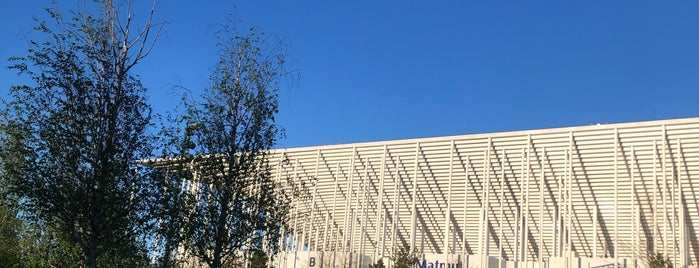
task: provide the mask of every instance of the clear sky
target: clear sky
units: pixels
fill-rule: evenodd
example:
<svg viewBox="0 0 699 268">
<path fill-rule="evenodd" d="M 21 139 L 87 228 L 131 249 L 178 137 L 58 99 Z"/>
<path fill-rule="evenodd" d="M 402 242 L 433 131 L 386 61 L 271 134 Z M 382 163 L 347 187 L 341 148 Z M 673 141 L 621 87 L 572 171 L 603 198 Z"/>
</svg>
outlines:
<svg viewBox="0 0 699 268">
<path fill-rule="evenodd" d="M 255 25 L 290 41 L 291 67 L 300 71 L 300 78 L 291 88 L 281 92 L 279 122 L 286 128 L 287 138 L 280 141 L 278 147 L 290 147 L 505 131 L 689 117 L 699 116 L 699 1 L 301 1 L 240 1 L 236 3 L 238 15 L 245 25 Z M 171 109 L 179 102 L 172 86 L 181 85 L 195 92 L 205 86 L 216 57 L 212 25 L 223 22 L 226 14 L 232 11 L 232 1 L 161 1 L 156 12 L 157 19 L 167 21 L 166 34 L 159 39 L 154 52 L 136 69 L 150 92 L 150 100 L 158 113 Z M 50 2 L 41 0 L 22 1 L 0 0 L 0 59 L 25 54 L 26 41 L 20 37 L 26 32 L 31 38 L 32 16 L 43 16 L 42 7 Z M 0 91 L 5 96 L 10 85 L 20 81 L 14 72 L 3 68 L 0 72 Z M 62 7 L 75 8 L 78 1 L 57 0 Z"/>
</svg>

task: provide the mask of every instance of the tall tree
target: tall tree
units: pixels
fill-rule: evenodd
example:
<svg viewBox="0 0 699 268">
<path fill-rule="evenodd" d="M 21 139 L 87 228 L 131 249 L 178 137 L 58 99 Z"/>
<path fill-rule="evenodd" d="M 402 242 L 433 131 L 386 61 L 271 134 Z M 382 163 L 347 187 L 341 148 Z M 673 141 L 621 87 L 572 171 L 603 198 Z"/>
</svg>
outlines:
<svg viewBox="0 0 699 268">
<path fill-rule="evenodd" d="M 211 76 L 211 84 L 198 99 L 187 98 L 184 102 L 185 114 L 180 120 L 185 129 L 178 144 L 182 146 L 179 157 L 192 171 L 184 174 L 191 183 L 188 191 L 190 199 L 184 227 L 184 245 L 190 255 L 211 267 L 229 267 L 249 258 L 251 254 L 266 244 L 271 253 L 275 253 L 280 233 L 288 208 L 278 183 L 272 178 L 268 161 L 269 151 L 282 133 L 274 118 L 278 111 L 278 92 L 281 79 L 287 75 L 284 66 L 284 42 L 255 28 L 242 33 L 236 29 L 234 20 L 230 20 L 218 34 L 218 62 Z"/>
<path fill-rule="evenodd" d="M 70 20 L 65 20 L 56 8 L 47 10 L 51 20 L 40 22 L 36 29 L 46 37 L 42 41 L 30 40 L 28 56 L 11 58 L 12 68 L 31 79 L 34 84 L 13 86 L 10 90 L 2 120 L 5 124 L 2 140 L 4 149 L 1 153 L 3 173 L 12 184 L 13 190 L 23 201 L 27 213 L 52 230 L 78 250 L 84 267 L 111 264 L 119 266 L 131 261 L 141 262 L 148 228 L 154 225 L 149 205 L 154 203 L 154 183 L 145 171 L 136 167 L 136 160 L 151 156 L 153 138 L 146 129 L 151 123 L 151 109 L 145 98 L 146 90 L 133 72 L 133 67 L 146 57 L 162 25 L 153 23 L 153 8 L 140 29 L 136 29 L 130 4 L 116 3 L 106 0 L 101 2 L 97 14 L 87 13 L 92 7 L 86 6 L 83 11 L 72 13 Z"/>
<path fill-rule="evenodd" d="M 21 222 L 17 217 L 16 206 L 12 205 L 10 199 L 6 197 L 4 181 L 0 178 L 0 262 L 7 267 L 20 267 L 21 263 L 21 252 L 20 246 L 21 236 Z"/>
</svg>

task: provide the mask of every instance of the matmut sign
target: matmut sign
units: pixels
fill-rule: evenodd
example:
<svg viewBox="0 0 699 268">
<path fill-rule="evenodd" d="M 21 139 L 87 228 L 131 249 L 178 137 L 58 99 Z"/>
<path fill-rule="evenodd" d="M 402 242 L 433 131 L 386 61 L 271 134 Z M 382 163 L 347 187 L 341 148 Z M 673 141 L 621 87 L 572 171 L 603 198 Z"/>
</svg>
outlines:
<svg viewBox="0 0 699 268">
<path fill-rule="evenodd" d="M 428 261 L 425 257 L 424 253 L 423 256 L 422 260 L 418 262 L 419 266 L 419 268 L 463 268 L 462 262 L 460 261 L 452 262 L 436 260 L 432 261 Z"/>
</svg>

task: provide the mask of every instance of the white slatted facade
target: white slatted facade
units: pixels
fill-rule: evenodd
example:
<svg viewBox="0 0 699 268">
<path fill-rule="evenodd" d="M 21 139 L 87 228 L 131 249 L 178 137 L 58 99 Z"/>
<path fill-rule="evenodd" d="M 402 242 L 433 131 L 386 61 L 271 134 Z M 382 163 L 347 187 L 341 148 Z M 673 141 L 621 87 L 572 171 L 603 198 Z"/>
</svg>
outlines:
<svg viewBox="0 0 699 268">
<path fill-rule="evenodd" d="M 650 247 L 669 256 L 676 265 L 696 265 L 699 258 L 699 243 L 695 226 L 699 225 L 699 118 L 670 120 L 418 139 L 283 149 L 275 150 L 270 161 L 275 176 L 289 189 L 295 187 L 303 190 L 292 203 L 290 226 L 283 244 L 286 251 L 323 251 L 346 252 L 378 258 L 390 256 L 400 245 L 408 245 L 420 253 L 497 256 L 510 261 L 546 261 L 553 257 L 579 256 L 605 258 L 642 258 Z"/>
</svg>

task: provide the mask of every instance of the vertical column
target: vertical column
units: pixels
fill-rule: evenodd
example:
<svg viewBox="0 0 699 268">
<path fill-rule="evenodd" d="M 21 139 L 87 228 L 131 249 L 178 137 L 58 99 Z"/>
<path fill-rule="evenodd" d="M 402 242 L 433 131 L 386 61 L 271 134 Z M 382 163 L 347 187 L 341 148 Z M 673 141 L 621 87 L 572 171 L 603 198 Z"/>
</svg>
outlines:
<svg viewBox="0 0 699 268">
<path fill-rule="evenodd" d="M 365 239 L 368 239 L 367 227 L 368 225 L 368 216 L 369 196 L 367 188 L 367 184 L 371 181 L 369 178 L 368 166 L 370 165 L 370 161 L 367 159 L 366 163 L 364 166 L 365 170 L 365 175 L 362 179 L 362 191 L 363 195 L 362 214 L 364 219 L 362 220 L 360 236 L 360 250 L 358 266 L 360 268 L 363 264 L 363 260 L 365 253 L 366 246 L 365 243 Z"/>
<path fill-rule="evenodd" d="M 451 140 L 450 148 L 449 161 L 448 189 L 447 198 L 447 209 L 445 214 L 444 235 L 444 247 L 443 251 L 446 255 L 450 254 L 449 247 L 450 228 L 451 208 L 452 191 L 453 171 L 453 163 L 454 149 L 455 145 L 454 140 Z"/>
<path fill-rule="evenodd" d="M 564 205 L 564 194 L 563 192 L 565 175 L 563 176 L 556 176 L 555 179 L 557 183 L 557 187 L 558 193 L 556 205 L 554 208 L 554 213 L 552 225 L 552 234 L 553 256 L 556 257 L 562 256 L 563 247 L 562 247 L 564 238 L 563 233 L 564 226 L 562 221 Z M 565 166 L 566 164 L 564 159 L 564 174 L 565 172 Z"/>
<path fill-rule="evenodd" d="M 569 147 L 566 153 L 567 164 L 566 173 L 566 180 L 567 192 L 566 199 L 568 203 L 568 207 L 566 211 L 567 215 L 566 231 L 567 247 L 567 262 L 569 266 L 572 264 L 572 251 L 573 247 L 572 243 L 573 239 L 572 237 L 573 223 L 572 218 L 573 212 L 573 173 L 574 173 L 572 156 L 573 158 L 573 144 L 574 138 L 572 130 L 569 134 Z"/>
<path fill-rule="evenodd" d="M 594 206 L 593 222 L 592 226 L 593 230 L 593 258 L 597 258 L 598 232 L 597 223 L 598 225 L 598 207 L 596 203 Z"/>
<path fill-rule="evenodd" d="M 381 166 L 379 182 L 379 197 L 377 209 L 377 220 L 375 236 L 375 242 L 378 247 L 379 245 L 378 253 L 381 259 L 384 255 L 385 240 L 383 233 L 385 226 L 385 221 L 383 200 L 384 196 L 384 187 L 387 149 L 387 145 L 383 145 L 383 152 L 381 160 Z M 374 262 L 377 260 L 374 258 Z"/>
<path fill-rule="evenodd" d="M 619 237 L 618 213 L 619 215 L 618 192 L 619 187 L 618 168 L 619 140 L 618 128 L 614 128 L 614 133 L 614 190 L 614 239 L 613 243 L 614 247 L 614 255 L 615 261 L 614 268 L 619 266 L 618 260 L 619 260 L 618 252 L 619 244 L 618 236 Z"/>
<path fill-rule="evenodd" d="M 569 227 L 566 221 L 564 224 L 565 215 L 566 217 L 568 211 L 567 206 L 567 202 L 569 199 L 567 188 L 568 184 L 568 168 L 569 164 L 568 157 L 568 150 L 565 150 L 564 155 L 564 165 L 563 176 L 559 176 L 559 197 L 557 215 L 557 225 L 558 229 L 556 231 L 557 240 L 554 249 L 558 257 L 565 257 L 566 240 L 566 231 Z M 567 268 L 569 260 L 566 259 L 565 263 Z"/>
<path fill-rule="evenodd" d="M 484 161 L 483 166 L 485 181 L 484 179 L 483 193 L 483 197 L 481 203 L 481 208 L 479 226 L 479 255 L 483 256 L 489 254 L 488 250 L 489 242 L 487 236 L 489 234 L 488 229 L 488 217 L 489 203 L 490 181 L 490 156 L 491 140 L 489 137 L 487 149 L 484 153 Z"/>
<path fill-rule="evenodd" d="M 469 155 L 466 155 L 465 175 L 464 188 L 464 213 L 462 231 L 462 258 L 465 260 L 467 253 L 467 232 L 466 234 L 467 227 L 469 195 L 468 194 L 470 179 L 469 175 L 470 159 Z"/>
<path fill-rule="evenodd" d="M 677 160 L 676 162 L 678 166 L 677 176 L 678 184 L 677 191 L 677 195 L 679 199 L 679 222 L 678 226 L 680 230 L 679 245 L 679 256 L 680 254 L 679 266 L 683 267 L 687 265 L 687 247 L 686 233 L 684 201 L 683 195 L 682 170 L 684 162 L 684 158 L 680 139 L 677 139 Z"/>
<path fill-rule="evenodd" d="M 676 219 L 677 211 L 675 193 L 676 193 L 675 188 L 675 181 L 677 178 L 678 171 L 677 166 L 673 165 L 673 175 L 670 180 L 671 185 L 669 192 L 671 200 L 671 218 L 672 240 L 672 247 L 673 263 L 675 267 L 677 264 L 677 248 L 678 242 L 676 229 L 676 225 L 677 221 Z M 671 148 L 670 141 L 666 140 L 668 149 L 669 151 Z M 670 150 L 670 158 L 672 158 L 672 153 Z"/>
<path fill-rule="evenodd" d="M 503 260 L 503 244 L 505 240 L 503 235 L 504 210 L 505 196 L 504 192 L 505 170 L 505 165 L 507 157 L 507 153 L 504 149 L 501 163 L 500 178 L 499 177 L 500 182 L 499 205 L 500 205 L 499 210 L 499 218 L 498 220 L 499 224 L 499 228 L 498 241 L 499 239 L 498 255 L 501 261 Z"/>
<path fill-rule="evenodd" d="M 637 165 L 637 161 L 634 146 L 631 146 L 631 158 L 632 156 L 631 163 L 631 190 L 630 194 L 631 206 L 632 228 L 631 232 L 632 244 L 631 243 L 632 254 L 631 255 L 635 257 L 638 252 L 637 250 L 638 233 L 637 225 L 640 218 L 636 218 L 636 201 L 635 194 L 636 196 L 635 183 L 635 172 Z"/>
<path fill-rule="evenodd" d="M 490 255 L 489 248 L 490 250 L 490 198 L 489 198 L 491 190 L 492 184 L 490 173 L 492 170 L 491 153 L 492 143 L 492 139 L 488 137 L 488 145 L 486 155 L 487 160 L 484 166 L 486 173 L 486 184 L 487 188 L 485 192 L 485 199 L 484 222 L 484 226 L 482 227 L 484 244 L 485 248 L 484 251 L 486 256 Z"/>
<path fill-rule="evenodd" d="M 319 173 L 319 166 L 321 155 L 320 149 L 317 150 L 314 177 L 314 187 L 312 201 L 311 212 L 309 222 L 310 222 L 309 226 L 314 226 L 315 222 L 316 200 L 318 183 L 319 183 L 318 175 Z M 318 236 L 319 228 L 315 228 L 314 237 L 313 241 L 308 241 L 308 250 L 311 251 L 311 242 L 313 243 L 313 251 L 317 251 L 318 240 Z M 308 239 L 310 240 L 310 233 Z"/>
<path fill-rule="evenodd" d="M 288 251 L 286 245 L 286 238 L 287 234 L 286 233 L 286 229 L 285 225 L 282 225 L 281 231 L 281 235 L 279 241 L 279 253 L 280 254 L 276 255 L 277 261 L 277 267 L 280 267 L 281 265 L 282 254 L 286 256 L 287 252 L 285 251 Z"/>
<path fill-rule="evenodd" d="M 544 162 L 546 158 L 546 150 L 545 146 L 542 150 L 542 158 L 540 166 L 539 192 L 539 224 L 538 222 L 539 228 L 539 248 L 538 257 L 539 267 L 543 267 L 543 251 L 544 247 L 543 236 L 543 223 L 544 205 L 543 207 L 544 199 L 544 190 L 543 192 L 545 176 L 544 169 Z"/>
<path fill-rule="evenodd" d="M 399 212 L 399 201 L 402 183 L 402 177 L 399 170 L 396 164 L 396 177 L 394 177 L 394 181 L 395 185 L 394 194 L 393 210 L 394 210 L 392 218 L 392 237 L 391 241 L 392 249 L 391 256 L 399 249 L 396 245 L 397 239 Z M 399 155 L 397 160 L 400 165 L 401 159 Z"/>
<path fill-rule="evenodd" d="M 351 237 L 351 230 L 350 226 L 354 224 L 351 222 L 352 218 L 349 213 L 353 213 L 350 207 L 352 197 L 353 179 L 354 161 L 356 153 L 356 147 L 353 147 L 352 154 L 350 159 L 349 170 L 349 177 L 347 181 L 346 196 L 345 204 L 344 223 L 344 228 L 342 244 L 342 253 L 349 253 L 351 250 L 351 243 L 350 245 Z"/>
<path fill-rule="evenodd" d="M 525 198 L 524 203 L 525 207 L 522 218 L 523 220 L 523 230 L 522 257 L 522 261 L 526 262 L 528 258 L 528 238 L 529 228 L 528 224 L 529 220 L 529 206 L 530 186 L 531 164 L 531 151 L 532 139 L 530 134 L 527 137 L 526 166 L 525 187 Z"/>
<path fill-rule="evenodd" d="M 652 251 L 655 252 L 657 251 L 657 245 L 659 240 L 657 236 L 658 236 L 657 212 L 658 206 L 657 196 L 658 192 L 658 184 L 657 167 L 658 159 L 657 144 L 657 140 L 654 140 L 653 143 L 653 202 L 651 210 L 652 214 L 652 227 L 653 227 L 651 240 L 653 241 L 653 246 Z"/>
<path fill-rule="evenodd" d="M 330 212 L 329 212 L 325 214 L 325 222 L 324 226 L 322 242 L 321 247 L 322 251 L 327 251 L 327 247 L 326 246 L 328 237 L 328 233 L 330 217 Z M 318 249 L 317 250 L 318 240 L 316 240 L 315 243 L 316 252 Z"/>
<path fill-rule="evenodd" d="M 298 208 L 300 204 L 302 198 L 297 198 L 299 199 L 294 199 L 295 203 L 294 210 L 294 217 L 293 238 L 293 243 L 294 245 L 292 246 L 294 251 L 298 251 L 299 243 L 299 237 L 301 232 L 299 231 L 298 226 Z M 296 159 L 293 169 L 294 176 L 294 180 L 299 181 L 298 174 L 298 169 L 299 161 L 300 160 Z M 300 191 L 304 190 L 299 188 L 299 192 Z"/>
<path fill-rule="evenodd" d="M 337 163 L 336 168 L 336 172 L 333 176 L 335 184 L 334 186 L 333 195 L 333 206 L 331 214 L 332 223 L 333 227 L 331 229 L 332 234 L 331 236 L 331 240 L 336 242 L 340 240 L 335 237 L 334 238 L 335 232 L 335 230 L 337 227 L 336 217 L 337 213 L 337 191 L 339 187 L 339 179 L 340 167 L 340 163 Z M 338 248 L 336 244 L 332 247 L 332 251 L 336 252 Z M 324 248 L 326 248 L 326 245 L 324 245 Z"/>
<path fill-rule="evenodd" d="M 282 162 L 280 157 L 280 160 L 277 161 L 276 169 L 274 175 L 274 189 L 277 187 L 280 187 L 279 181 L 280 175 L 280 171 Z M 266 231 L 265 230 L 263 241 L 263 250 L 267 253 L 268 257 L 269 255 L 268 264 L 272 264 L 272 255 L 268 245 L 267 246 L 268 240 L 268 236 Z M 283 238 L 284 234 L 284 229 L 283 224 L 282 226 L 280 234 L 281 234 L 280 239 L 280 244 L 282 243 L 281 239 Z M 274 190 L 273 198 L 279 198 L 278 193 L 276 190 Z M 280 251 L 284 250 L 283 249 L 280 245 Z M 279 156 L 282 157 L 284 156 Z"/>
<path fill-rule="evenodd" d="M 355 168 L 353 172 L 356 170 L 359 177 L 358 181 L 356 184 L 356 190 L 353 182 L 353 189 L 354 199 L 355 203 L 353 207 L 352 220 L 352 228 L 350 244 L 352 248 L 352 252 L 354 257 L 353 259 L 357 259 L 357 254 L 361 248 L 355 248 L 355 243 L 357 243 L 357 236 L 356 232 L 361 232 L 358 222 L 361 217 L 360 212 L 360 203 L 361 201 L 359 192 L 361 191 L 361 184 L 363 179 L 360 171 Z M 363 160 L 359 163 L 364 166 Z M 361 240 L 361 233 L 359 238 Z M 350 265 L 351 268 L 353 265 Z M 354 262 L 355 264 L 358 262 Z"/>
<path fill-rule="evenodd" d="M 521 151 L 521 160 L 519 189 L 520 191 L 520 201 L 517 207 L 516 212 L 516 223 L 515 240 L 514 261 L 516 262 L 520 261 L 521 257 L 521 249 L 523 233 L 523 219 L 522 215 L 523 211 L 523 206 L 522 204 L 525 198 L 524 189 L 524 181 L 525 173 L 524 169 L 525 163 L 525 151 L 523 148 Z"/>
<path fill-rule="evenodd" d="M 488 202 L 487 201 L 489 188 L 488 173 L 489 173 L 488 166 L 488 159 L 489 151 L 485 151 L 484 154 L 483 168 L 483 172 L 485 177 L 484 182 L 482 188 L 483 197 L 481 199 L 481 205 L 479 215 L 479 224 L 478 229 L 479 233 L 478 244 L 478 254 L 481 259 L 481 266 L 486 266 L 485 259 L 486 254 L 484 248 L 485 248 L 484 244 L 488 242 L 484 242 L 484 229 L 487 229 L 487 223 L 485 223 L 487 217 L 486 214 Z M 488 148 L 490 147 L 490 143 L 488 143 Z"/>
<path fill-rule="evenodd" d="M 294 199 L 295 203 L 294 208 L 294 223 L 292 233 L 293 231 L 293 243 L 292 248 L 294 252 L 294 258 L 293 267 L 296 267 L 296 261 L 298 253 L 299 241 L 298 220 L 298 210 L 300 198 L 296 199 Z M 297 169 L 299 164 L 299 160 L 297 158 L 296 160 L 293 169 L 294 176 L 293 177 L 294 180 L 299 181 L 298 176 L 298 171 Z M 299 189 L 302 190 L 304 189 Z"/>
<path fill-rule="evenodd" d="M 416 240 L 416 229 L 417 211 L 416 207 L 417 195 L 417 184 L 418 172 L 420 148 L 420 142 L 416 143 L 414 163 L 413 177 L 412 186 L 411 214 L 411 224 L 410 243 L 410 247 L 411 253 L 415 252 L 416 250 L 415 244 Z"/>
<path fill-rule="evenodd" d="M 568 202 L 567 204 L 571 204 L 573 200 L 572 199 L 572 194 L 570 190 L 571 186 L 568 180 L 570 177 L 571 164 L 570 153 L 570 148 L 568 148 L 565 152 L 564 158 L 563 163 L 564 161 L 563 167 L 564 165 L 563 177 L 561 181 L 562 191 L 562 199 Z M 563 219 L 564 215 L 570 216 L 572 212 L 569 206 L 568 208 L 564 209 L 567 214 L 563 214 L 561 213 L 561 209 L 558 210 L 559 224 L 561 225 L 560 230 L 559 238 L 558 238 L 560 245 L 558 254 L 563 257 L 565 253 L 566 243 L 567 239 L 572 240 L 570 236 L 570 232 L 565 232 L 571 228 L 570 221 L 570 217 L 566 218 L 569 220 L 563 225 Z M 570 132 L 568 139 L 569 147 L 571 142 L 573 138 L 572 132 Z M 570 259 L 566 259 L 566 264 L 569 264 Z M 563 207 L 567 203 L 562 203 Z"/>
<path fill-rule="evenodd" d="M 661 193 L 662 191 L 663 221 L 663 254 L 666 258 L 668 255 L 668 230 L 667 199 L 668 188 L 667 177 L 667 159 L 666 155 L 667 147 L 667 142 L 666 129 L 665 125 L 662 125 L 662 155 L 661 165 L 662 179 L 663 183 Z"/>
<path fill-rule="evenodd" d="M 554 178 L 556 182 L 557 190 L 557 197 L 554 208 L 554 213 L 551 226 L 552 237 L 551 240 L 553 253 L 553 257 L 557 257 L 561 255 L 560 251 L 562 240 L 560 234 L 563 228 L 560 228 L 559 225 L 562 225 L 560 218 L 563 213 L 562 210 L 563 206 L 561 205 L 563 200 L 562 193 L 563 180 L 564 176 L 555 176 Z"/>
<path fill-rule="evenodd" d="M 361 163 L 364 170 L 363 175 L 360 175 L 359 180 L 357 184 L 356 195 L 356 204 L 355 206 L 356 210 L 354 222 L 358 226 L 354 229 L 359 233 L 357 234 L 353 233 L 353 237 L 358 234 L 357 241 L 358 243 L 356 267 L 360 267 L 362 259 L 363 242 L 364 228 L 366 224 L 362 219 L 364 213 L 364 209 L 363 205 L 365 201 L 365 196 L 364 185 L 366 178 L 366 169 L 367 163 L 362 159 Z"/>
<path fill-rule="evenodd" d="M 521 205 L 517 205 L 515 209 L 515 228 L 514 233 L 515 241 L 514 255 L 513 253 L 514 262 L 518 262 L 519 260 L 520 241 L 521 239 L 520 226 L 521 216 L 520 218 L 521 210 Z"/>
</svg>

